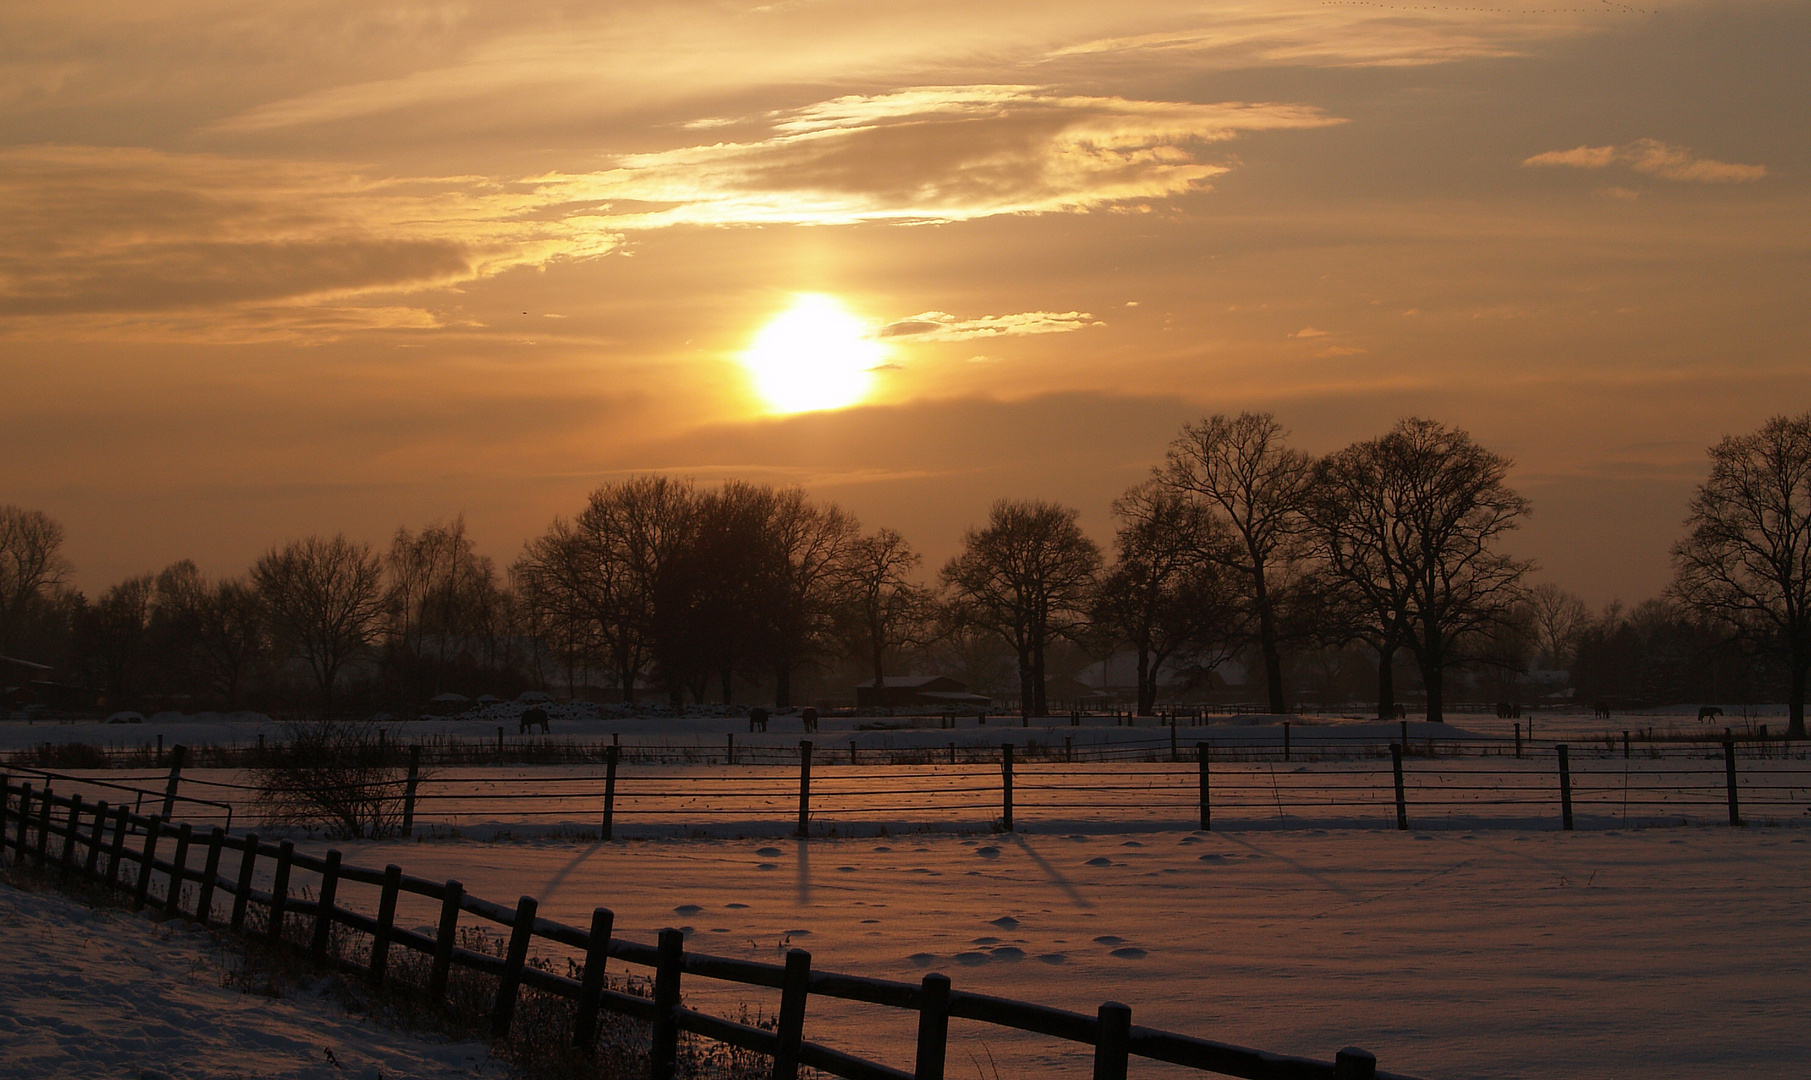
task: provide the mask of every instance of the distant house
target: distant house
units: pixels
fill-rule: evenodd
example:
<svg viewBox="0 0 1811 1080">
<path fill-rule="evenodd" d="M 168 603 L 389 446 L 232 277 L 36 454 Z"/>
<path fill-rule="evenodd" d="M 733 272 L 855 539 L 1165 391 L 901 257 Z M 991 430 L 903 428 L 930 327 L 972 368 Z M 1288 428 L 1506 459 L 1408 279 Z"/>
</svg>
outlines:
<svg viewBox="0 0 1811 1080">
<path fill-rule="evenodd" d="M 879 685 L 872 681 L 856 685 L 856 708 L 985 708 L 992 704 L 987 696 L 970 693 L 966 684 L 945 676 L 891 676 L 880 680 Z"/>
<path fill-rule="evenodd" d="M 60 700 L 70 688 L 60 686 L 51 681 L 52 668 L 46 665 L 6 656 L 0 656 L 0 703 L 7 707 L 19 707 L 30 704 L 40 704 Z"/>
</svg>

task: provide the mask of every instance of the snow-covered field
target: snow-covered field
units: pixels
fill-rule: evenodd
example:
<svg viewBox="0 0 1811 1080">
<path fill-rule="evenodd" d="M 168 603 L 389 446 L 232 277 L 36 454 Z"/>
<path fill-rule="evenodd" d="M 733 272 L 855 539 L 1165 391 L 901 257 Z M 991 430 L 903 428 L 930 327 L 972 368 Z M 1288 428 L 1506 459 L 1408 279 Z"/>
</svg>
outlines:
<svg viewBox="0 0 1811 1080">
<path fill-rule="evenodd" d="M 5 959 L 5 977 L 0 979 L 0 1077 L 79 1080 L 404 1080 L 457 1077 L 504 1077 L 505 1069 L 488 1058 L 488 1046 L 475 1042 L 446 1042 L 385 1029 L 350 1016 L 311 986 L 279 999 L 223 986 L 231 960 L 209 934 L 183 921 L 158 922 L 118 911 L 95 911 L 53 892 L 24 892 L 0 885 L 0 953 Z"/>
</svg>

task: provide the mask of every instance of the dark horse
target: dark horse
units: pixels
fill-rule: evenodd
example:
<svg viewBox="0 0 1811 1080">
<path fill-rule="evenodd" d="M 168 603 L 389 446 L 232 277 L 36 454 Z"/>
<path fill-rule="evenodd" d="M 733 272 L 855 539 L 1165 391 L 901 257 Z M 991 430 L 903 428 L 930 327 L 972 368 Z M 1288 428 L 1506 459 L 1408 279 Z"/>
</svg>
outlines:
<svg viewBox="0 0 1811 1080">
<path fill-rule="evenodd" d="M 754 706 L 749 711 L 748 717 L 749 729 L 751 733 L 758 729 L 763 732 L 767 731 L 769 712 L 764 707 Z"/>
<path fill-rule="evenodd" d="M 1719 707 L 1711 706 L 1702 706 L 1698 713 L 1698 718 L 1700 722 L 1705 722 L 1723 715 L 1723 711 Z"/>
<path fill-rule="evenodd" d="M 550 733 L 549 720 L 547 713 L 541 707 L 531 707 L 524 710 L 520 717 L 519 726 L 519 733 L 526 734 L 531 727 L 538 726 L 543 733 Z"/>
</svg>

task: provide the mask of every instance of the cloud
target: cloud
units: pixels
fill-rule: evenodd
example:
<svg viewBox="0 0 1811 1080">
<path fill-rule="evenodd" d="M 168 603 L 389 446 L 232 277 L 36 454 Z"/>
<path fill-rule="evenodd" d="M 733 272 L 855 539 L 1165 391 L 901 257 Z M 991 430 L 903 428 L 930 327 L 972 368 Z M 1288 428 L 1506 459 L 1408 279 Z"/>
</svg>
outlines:
<svg viewBox="0 0 1811 1080">
<path fill-rule="evenodd" d="M 962 320 L 947 312 L 929 311 L 888 324 L 877 331 L 876 336 L 884 339 L 915 341 L 943 341 L 1070 332 L 1103 324 L 1086 313 L 1073 311 L 1061 313 L 1039 311 Z"/>
<path fill-rule="evenodd" d="M 1304 327 L 1299 330 L 1289 334 L 1289 337 L 1296 339 L 1308 339 L 1324 337 L 1328 336 L 1328 332 L 1311 327 Z"/>
<path fill-rule="evenodd" d="M 421 326 L 424 313 L 414 308 L 380 304 L 352 317 L 334 311 L 350 298 L 455 285 L 521 266 L 602 255 L 619 245 L 620 236 L 595 227 L 590 206 L 559 203 L 527 186 L 473 177 L 384 178 L 337 166 L 122 148 L 28 147 L 0 150 L 0 315 L 44 316 L 134 312 L 239 311 L 247 322 L 276 320 L 285 309 L 313 308 L 306 321 Z"/>
<path fill-rule="evenodd" d="M 1545 152 L 1525 159 L 1522 165 L 1536 167 L 1569 167 L 1596 170 L 1619 164 L 1637 172 L 1683 182 L 1717 183 L 1754 181 L 1767 176 L 1765 166 L 1727 163 L 1693 156 L 1687 148 L 1677 147 L 1649 138 L 1642 138 L 1621 146 L 1582 146 L 1567 150 Z"/>
<path fill-rule="evenodd" d="M 875 96 L 847 96 L 769 115 L 770 137 L 754 142 L 725 142 L 619 157 L 615 169 L 589 174 L 553 174 L 540 178 L 541 190 L 574 201 L 609 201 L 613 207 L 602 222 L 621 231 L 687 224 L 847 224 L 867 221 L 950 222 L 997 215 L 1075 212 L 1169 197 L 1203 189 L 1231 166 L 1202 159 L 1205 148 L 1249 132 L 1322 127 L 1343 122 L 1308 105 L 1265 103 L 1202 104 L 1059 95 L 1024 85 L 918 87 Z"/>
</svg>

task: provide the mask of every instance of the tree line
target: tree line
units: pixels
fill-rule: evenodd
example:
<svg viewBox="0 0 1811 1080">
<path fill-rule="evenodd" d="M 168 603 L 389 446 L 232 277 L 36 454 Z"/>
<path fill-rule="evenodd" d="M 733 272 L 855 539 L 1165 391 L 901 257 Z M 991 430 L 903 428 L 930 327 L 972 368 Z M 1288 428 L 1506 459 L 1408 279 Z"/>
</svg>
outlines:
<svg viewBox="0 0 1811 1080">
<path fill-rule="evenodd" d="M 658 474 L 602 485 L 573 516 L 557 518 L 502 571 L 476 551 L 461 519 L 398 531 L 384 550 L 340 536 L 310 536 L 272 547 L 243 575 L 208 579 L 189 560 L 114 584 L 92 600 L 70 587 L 61 526 L 37 510 L 0 507 L 0 655 L 45 663 L 116 705 L 162 697 L 232 708 L 310 693 L 324 715 L 344 706 L 409 708 L 438 693 L 608 685 L 619 700 L 795 702 L 800 686 L 942 669 L 985 691 L 1015 691 L 1025 716 L 1048 715 L 1051 678 L 1117 652 L 1133 662 L 1138 713 L 1153 713 L 1161 696 L 1207 687 L 1235 660 L 1272 713 L 1310 696 L 1324 705 L 1368 697 L 1385 718 L 1408 696 L 1440 720 L 1452 677 L 1501 701 L 1533 693 L 1529 666 L 1564 672 L 1580 700 L 1789 700 L 1792 731 L 1802 735 L 1806 673 L 1811 664 L 1811 415 L 1775 418 L 1757 432 L 1720 441 L 1673 550 L 1675 578 L 1662 598 L 1594 615 L 1562 588 L 1527 582 L 1534 565 L 1503 550 L 1531 505 L 1507 484 L 1512 463 L 1459 429 L 1419 417 L 1320 458 L 1288 445 L 1288 433 L 1271 414 L 1245 413 L 1185 424 L 1149 476 L 1112 503 L 1116 529 L 1106 552 L 1080 529 L 1078 509 L 1038 500 L 999 500 L 935 575 L 896 529 L 866 530 L 850 512 L 796 489 L 730 481 L 714 488 Z"/>
</svg>

